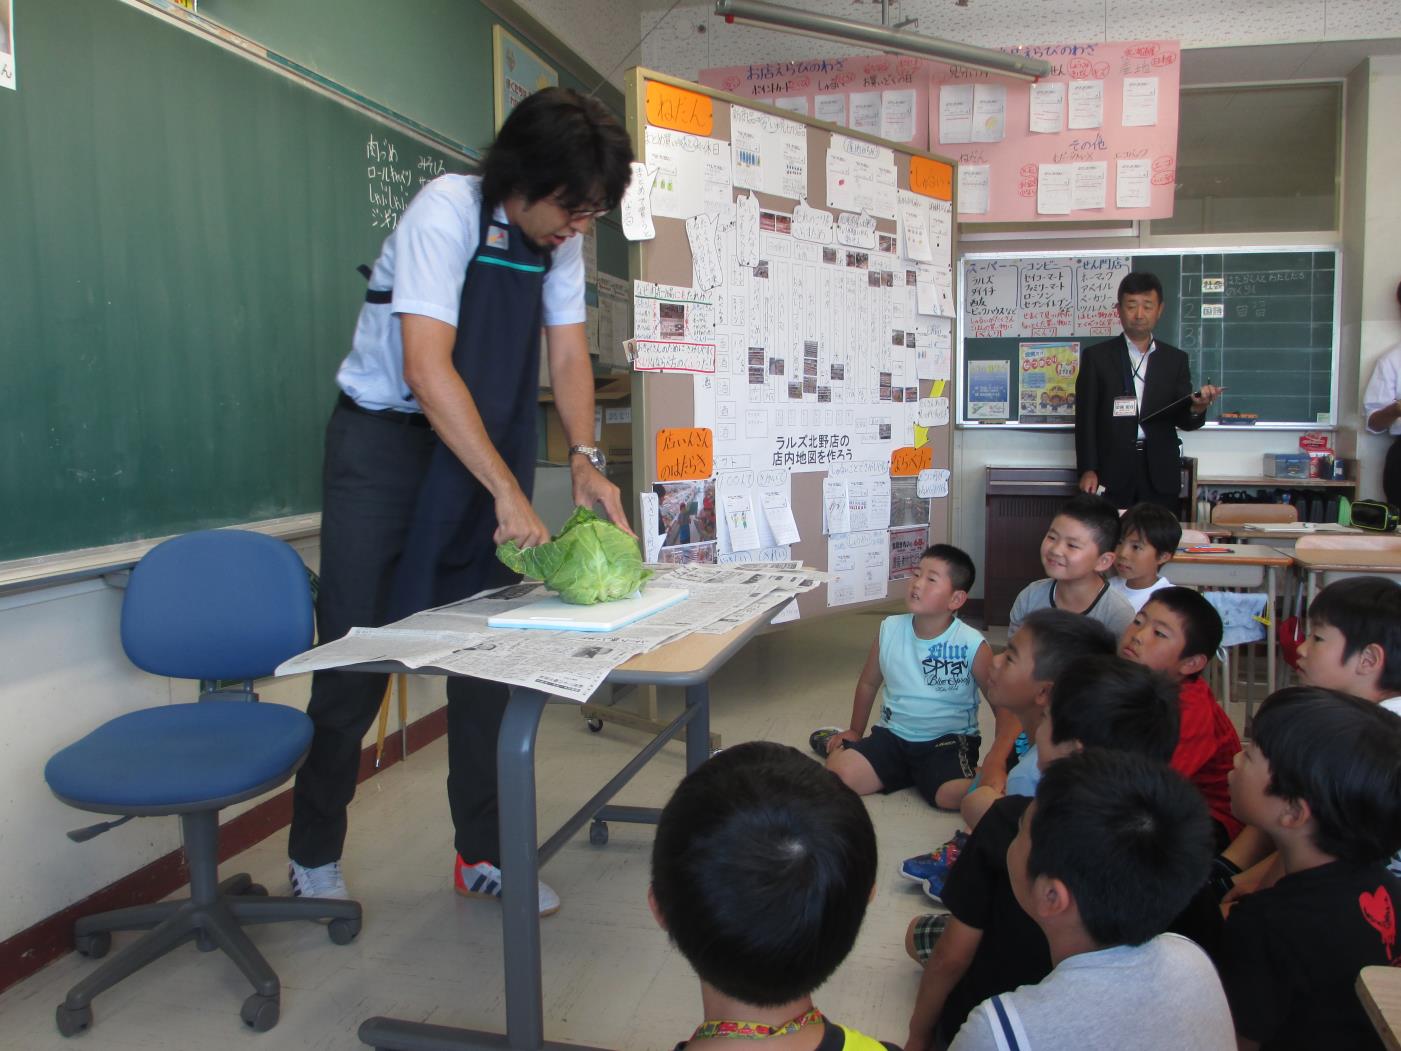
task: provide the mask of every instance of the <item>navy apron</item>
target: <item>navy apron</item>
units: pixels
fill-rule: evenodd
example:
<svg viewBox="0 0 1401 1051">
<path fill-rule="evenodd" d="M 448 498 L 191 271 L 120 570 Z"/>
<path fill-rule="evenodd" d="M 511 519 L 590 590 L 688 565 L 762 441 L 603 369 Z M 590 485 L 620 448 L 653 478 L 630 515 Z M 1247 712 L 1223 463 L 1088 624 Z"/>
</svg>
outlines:
<svg viewBox="0 0 1401 1051">
<path fill-rule="evenodd" d="M 529 499 L 533 487 L 544 279 L 550 265 L 550 252 L 531 245 L 518 226 L 497 222 L 485 200 L 481 207 L 479 244 L 467 268 L 459 311 L 452 363 L 471 394 L 490 440 Z M 418 491 L 417 502 L 391 590 L 389 609 L 391 620 L 469 596 L 485 588 L 512 583 L 520 578 L 496 560 L 493 536 L 497 527 L 494 497 L 439 439 Z"/>
</svg>

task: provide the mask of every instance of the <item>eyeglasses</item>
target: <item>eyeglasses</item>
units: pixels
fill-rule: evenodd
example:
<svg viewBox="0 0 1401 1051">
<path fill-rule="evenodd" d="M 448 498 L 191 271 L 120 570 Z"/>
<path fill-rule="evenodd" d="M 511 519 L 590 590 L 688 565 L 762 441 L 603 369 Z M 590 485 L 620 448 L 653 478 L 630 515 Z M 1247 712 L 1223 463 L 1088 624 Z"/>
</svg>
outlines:
<svg viewBox="0 0 1401 1051">
<path fill-rule="evenodd" d="M 608 214 L 609 209 L 603 208 L 585 208 L 568 210 L 568 214 L 571 222 L 575 222 L 600 218 Z"/>
</svg>

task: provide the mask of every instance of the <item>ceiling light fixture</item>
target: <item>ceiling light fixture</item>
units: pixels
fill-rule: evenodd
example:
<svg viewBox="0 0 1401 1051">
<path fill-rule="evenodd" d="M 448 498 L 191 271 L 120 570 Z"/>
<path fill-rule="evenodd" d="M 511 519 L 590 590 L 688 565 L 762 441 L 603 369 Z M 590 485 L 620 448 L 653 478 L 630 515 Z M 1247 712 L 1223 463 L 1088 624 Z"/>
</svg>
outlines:
<svg viewBox="0 0 1401 1051">
<path fill-rule="evenodd" d="M 948 62 L 952 64 L 1030 80 L 1049 75 L 1053 68 L 1049 62 L 1002 51 L 977 47 L 946 40 L 802 10 L 758 0 L 716 0 L 715 13 L 731 24 L 747 24 L 785 31 L 826 41 Z"/>
</svg>

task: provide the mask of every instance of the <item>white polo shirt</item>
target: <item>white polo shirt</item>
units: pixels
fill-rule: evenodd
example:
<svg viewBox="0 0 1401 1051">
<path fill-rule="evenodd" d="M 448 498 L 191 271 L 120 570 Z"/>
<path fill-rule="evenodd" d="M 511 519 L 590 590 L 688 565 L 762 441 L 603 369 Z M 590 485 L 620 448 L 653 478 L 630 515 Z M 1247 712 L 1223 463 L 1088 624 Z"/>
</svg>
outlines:
<svg viewBox="0 0 1401 1051">
<path fill-rule="evenodd" d="M 1363 404 L 1363 419 L 1367 430 L 1372 433 L 1388 433 L 1392 435 L 1401 435 L 1401 417 L 1384 432 L 1376 431 L 1365 423 L 1372 413 L 1394 402 L 1401 394 L 1401 344 L 1397 344 L 1386 352 L 1376 363 L 1364 393 Z"/>
<path fill-rule="evenodd" d="M 337 372 L 337 384 L 363 408 L 420 411 L 404 380 L 401 328 L 395 314 L 408 313 L 426 316 L 456 326 L 466 269 L 479 243 L 480 181 L 478 176 L 443 175 L 424 186 L 410 203 L 393 232 L 385 239 L 367 287 L 393 290 L 392 304 L 362 304 L 350 351 Z M 586 321 L 582 237 L 574 235 L 556 249 L 543 289 L 543 324 L 549 326 L 581 323 Z M 497 221 L 507 221 L 502 207 L 494 213 Z"/>
</svg>

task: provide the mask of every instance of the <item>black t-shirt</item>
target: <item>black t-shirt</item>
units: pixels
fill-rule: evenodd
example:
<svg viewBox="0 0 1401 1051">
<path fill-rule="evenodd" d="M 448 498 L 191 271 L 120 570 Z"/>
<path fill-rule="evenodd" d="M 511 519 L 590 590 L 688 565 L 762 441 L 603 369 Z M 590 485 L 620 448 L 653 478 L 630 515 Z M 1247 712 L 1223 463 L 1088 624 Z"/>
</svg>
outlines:
<svg viewBox="0 0 1401 1051">
<path fill-rule="evenodd" d="M 995 802 L 985 813 L 949 873 L 941 898 L 955 919 L 982 931 L 982 938 L 965 975 L 949 993 L 938 1027 L 941 1037 L 950 1042 L 973 1008 L 989 997 L 1011 991 L 1021 985 L 1040 983 L 1052 970 L 1048 944 L 1041 930 L 1016 901 L 1006 867 L 1006 851 L 1017 834 L 1019 821 L 1031 802 L 1031 797 L 1007 796 Z M 1222 924 L 1219 908 L 1209 888 L 1204 886 L 1167 929 L 1195 941 L 1215 961 Z"/>
<path fill-rule="evenodd" d="M 1008 796 L 995 801 L 980 820 L 948 874 L 942 894 L 943 903 L 957 920 L 981 931 L 983 936 L 965 975 L 949 992 L 939 1025 L 940 1036 L 951 1041 L 973 1008 L 984 1000 L 1024 984 L 1035 984 L 1047 976 L 1052 968 L 1048 944 L 1042 931 L 1017 903 L 1008 878 L 1006 852 L 1017 833 L 1019 820 L 1033 799 L 1025 796 Z"/>
<path fill-rule="evenodd" d="M 1238 1033 L 1270 1051 L 1326 1047 L 1383 1048 L 1382 1042 L 1367 1017 L 1354 987 L 1359 971 L 1365 965 L 1401 965 L 1397 943 L 1396 903 L 1401 902 L 1401 882 L 1388 873 L 1383 863 L 1359 865 L 1338 861 L 1283 877 L 1274 887 L 1248 895 L 1237 902 L 1226 920 L 1219 970 Z"/>
<path fill-rule="evenodd" d="M 845 1033 L 840 1025 L 824 1020 L 822 1039 L 813 1051 L 843 1051 L 846 1041 Z M 900 1051 L 900 1047 L 882 1041 L 880 1045 L 890 1051 Z M 676 1045 L 675 1051 L 683 1051 L 688 1045 L 689 1041 L 684 1041 Z"/>
</svg>

